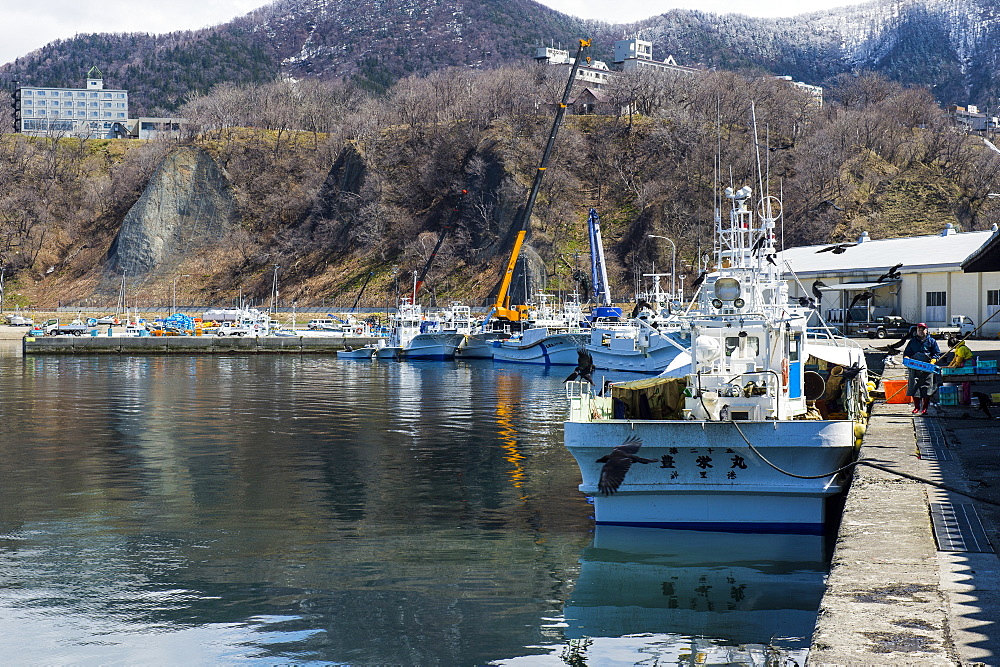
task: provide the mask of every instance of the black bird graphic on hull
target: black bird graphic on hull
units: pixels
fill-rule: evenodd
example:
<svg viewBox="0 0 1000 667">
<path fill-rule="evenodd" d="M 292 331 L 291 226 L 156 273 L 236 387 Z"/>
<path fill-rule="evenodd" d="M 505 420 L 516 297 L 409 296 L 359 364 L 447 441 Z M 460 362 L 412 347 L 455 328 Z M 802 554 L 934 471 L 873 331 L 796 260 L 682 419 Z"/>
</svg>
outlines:
<svg viewBox="0 0 1000 667">
<path fill-rule="evenodd" d="M 877 282 L 881 283 L 885 280 L 896 280 L 902 278 L 899 269 L 904 265 L 901 263 L 897 263 L 884 274 L 877 279 Z"/>
<path fill-rule="evenodd" d="M 853 247 L 857 245 L 857 243 L 842 243 L 829 246 L 816 251 L 816 253 L 831 252 L 835 254 L 841 254 L 845 252 L 847 248 Z"/>
<path fill-rule="evenodd" d="M 621 445 L 617 446 L 608 454 L 595 461 L 599 463 L 604 463 L 600 475 L 598 486 L 599 491 L 605 495 L 612 495 L 618 490 L 632 464 L 637 463 L 649 464 L 655 461 L 655 459 L 647 459 L 636 455 L 643 442 L 638 436 L 631 436 Z"/>
<path fill-rule="evenodd" d="M 593 362 L 592 356 L 586 349 L 582 347 L 578 349 L 578 364 L 571 374 L 564 380 L 564 383 L 572 381 L 579 378 L 593 385 L 592 373 L 596 368 Z"/>
</svg>

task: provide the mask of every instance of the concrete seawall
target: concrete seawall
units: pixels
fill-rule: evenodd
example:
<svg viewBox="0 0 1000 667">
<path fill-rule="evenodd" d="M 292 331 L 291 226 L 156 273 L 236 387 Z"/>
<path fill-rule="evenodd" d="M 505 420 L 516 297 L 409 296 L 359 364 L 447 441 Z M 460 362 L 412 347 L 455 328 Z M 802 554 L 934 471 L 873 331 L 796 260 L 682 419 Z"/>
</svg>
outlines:
<svg viewBox="0 0 1000 667">
<path fill-rule="evenodd" d="M 166 336 L 135 337 L 95 336 L 52 336 L 48 337 L 24 337 L 21 348 L 25 355 L 127 354 L 134 355 L 175 354 L 189 355 L 237 353 L 245 354 L 316 353 L 334 353 L 348 346 L 355 348 L 377 341 L 370 337 L 326 337 L 280 336 L 258 337 Z"/>
<path fill-rule="evenodd" d="M 825 593 L 822 600 L 807 665 L 1000 665 L 1000 480 L 1000 421 L 971 406 L 943 406 L 932 409 L 931 417 L 913 416 L 909 404 L 876 403 L 860 457 L 893 472 L 858 465 L 846 502 Z M 984 376 L 972 390 L 989 393 L 1000 391 L 1000 376 Z M 973 342 L 971 346 L 982 358 L 996 358 L 996 343 Z M 902 368 L 886 372 L 902 378 Z M 1000 408 L 994 408 L 993 417 L 1000 416 Z"/>
</svg>

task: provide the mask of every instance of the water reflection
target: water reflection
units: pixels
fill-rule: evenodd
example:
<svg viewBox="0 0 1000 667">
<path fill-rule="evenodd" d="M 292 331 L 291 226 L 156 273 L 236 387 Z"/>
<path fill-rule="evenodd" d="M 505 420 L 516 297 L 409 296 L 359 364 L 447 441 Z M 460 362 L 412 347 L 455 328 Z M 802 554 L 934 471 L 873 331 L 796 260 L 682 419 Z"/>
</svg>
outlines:
<svg viewBox="0 0 1000 667">
<path fill-rule="evenodd" d="M 592 546 L 583 551 L 578 581 L 565 608 L 566 636 L 570 639 L 618 638 L 643 633 L 657 638 L 648 645 L 661 661 L 693 661 L 712 664 L 753 661 L 753 657 L 768 656 L 771 665 L 777 656 L 801 663 L 809 644 L 823 588 L 825 567 L 823 537 L 806 535 L 762 535 L 598 526 Z M 593 641 L 575 646 L 593 660 L 605 644 Z"/>
<path fill-rule="evenodd" d="M 94 663 L 320 662 L 457 665 L 528 661 L 558 664 L 588 636 L 618 642 L 621 655 L 643 656 L 647 640 L 621 634 L 686 632 L 672 615 L 615 625 L 609 616 L 578 611 L 627 605 L 655 612 L 663 590 L 601 581 L 630 559 L 625 571 L 681 566 L 680 555 L 625 556 L 600 533 L 591 547 L 591 508 L 577 490 L 579 470 L 562 445 L 563 371 L 551 375 L 545 368 L 495 368 L 488 362 L 339 363 L 330 357 L 0 357 L 3 482 L 0 486 L 0 626 L 9 662 Z M 758 599 L 752 582 L 745 597 Z"/>
</svg>

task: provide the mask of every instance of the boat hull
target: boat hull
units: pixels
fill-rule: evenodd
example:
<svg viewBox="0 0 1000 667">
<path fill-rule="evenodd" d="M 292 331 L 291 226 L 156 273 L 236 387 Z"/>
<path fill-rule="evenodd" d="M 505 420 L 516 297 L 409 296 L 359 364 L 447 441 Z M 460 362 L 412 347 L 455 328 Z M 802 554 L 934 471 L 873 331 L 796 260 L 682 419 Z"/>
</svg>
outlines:
<svg viewBox="0 0 1000 667">
<path fill-rule="evenodd" d="M 819 475 L 839 469 L 854 457 L 854 422 L 812 420 L 727 422 L 610 420 L 599 422 L 566 422 L 565 445 L 577 460 L 583 479 L 580 490 L 594 499 L 595 521 L 600 524 L 723 531 L 822 533 L 826 517 L 826 500 L 845 490 L 846 477 L 840 476 L 812 480 L 795 478 L 777 471 L 761 458 L 761 454 L 777 467 L 800 476 Z M 610 496 L 599 493 L 598 484 L 602 464 L 595 462 L 627 439 L 637 435 L 643 443 L 638 455 L 655 462 L 632 465 L 618 491 Z M 737 428 L 744 434 L 760 455 L 747 445 Z"/>
<path fill-rule="evenodd" d="M 337 352 L 337 358 L 342 359 L 363 359 L 368 360 L 372 359 L 377 350 L 376 346 L 367 346 L 350 350 L 341 350 Z"/>
<path fill-rule="evenodd" d="M 464 335 L 455 333 L 423 333 L 415 336 L 407 342 L 405 346 L 388 346 L 378 349 L 375 355 L 379 358 L 393 358 L 409 360 L 451 360 L 455 358 L 456 351 L 464 339 Z"/>
<path fill-rule="evenodd" d="M 649 348 L 636 348 L 632 339 L 626 339 L 622 341 L 612 341 L 612 346 L 596 345 L 590 344 L 586 346 L 587 351 L 591 353 L 595 368 L 602 370 L 625 371 L 643 373 L 659 373 L 666 369 L 681 353 L 681 349 L 663 339 L 655 341 Z M 616 348 L 615 343 L 620 343 Z"/>
<path fill-rule="evenodd" d="M 499 342 L 509 338 L 509 334 L 490 334 L 475 334 L 467 335 L 464 342 L 459 348 L 457 352 L 457 357 L 465 359 L 494 359 L 495 344 L 499 344 Z"/>
<path fill-rule="evenodd" d="M 588 334 L 581 333 L 557 334 L 550 335 L 527 345 L 518 345 L 508 341 L 494 343 L 494 361 L 509 363 L 517 363 L 547 365 L 559 365 L 576 366 L 579 361 L 578 349 L 584 346 L 589 338 Z"/>
</svg>

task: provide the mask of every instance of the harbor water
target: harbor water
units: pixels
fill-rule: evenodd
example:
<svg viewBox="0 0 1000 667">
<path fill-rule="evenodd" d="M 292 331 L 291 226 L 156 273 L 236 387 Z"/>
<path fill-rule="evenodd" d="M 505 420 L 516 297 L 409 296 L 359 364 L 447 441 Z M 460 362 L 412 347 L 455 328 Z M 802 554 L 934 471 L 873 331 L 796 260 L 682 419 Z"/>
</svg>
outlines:
<svg viewBox="0 0 1000 667">
<path fill-rule="evenodd" d="M 815 536 L 758 536 L 610 528 L 594 531 L 591 507 L 577 489 L 579 470 L 561 442 L 566 410 L 562 380 L 571 369 L 475 362 L 402 362 L 339 360 L 329 355 L 22 357 L 16 341 L 7 341 L 0 357 L 0 631 L 7 664 L 309 663 L 431 665 L 623 665 L 643 663 L 802 664 L 816 617 L 827 565 L 823 538 Z"/>
</svg>

